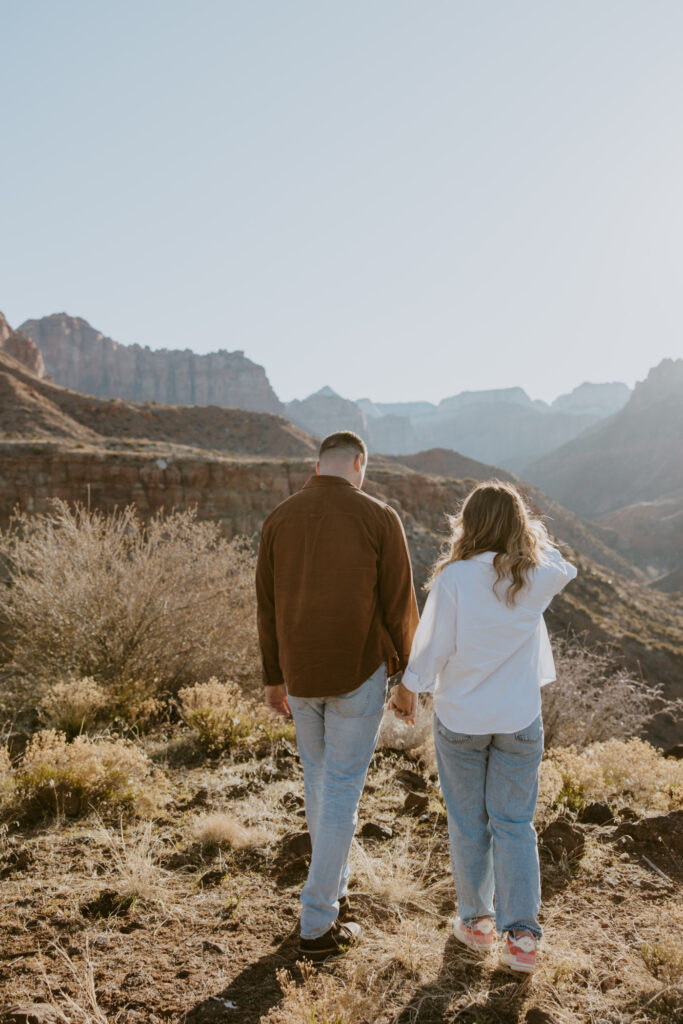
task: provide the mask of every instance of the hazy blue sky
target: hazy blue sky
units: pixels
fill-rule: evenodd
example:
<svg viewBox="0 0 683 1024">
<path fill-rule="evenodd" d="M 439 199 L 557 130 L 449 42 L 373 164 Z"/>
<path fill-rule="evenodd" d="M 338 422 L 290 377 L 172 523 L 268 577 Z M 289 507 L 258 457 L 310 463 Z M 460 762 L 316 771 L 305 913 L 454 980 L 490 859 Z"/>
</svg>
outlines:
<svg viewBox="0 0 683 1024">
<path fill-rule="evenodd" d="M 437 399 L 464 389 L 522 385 L 535 398 L 550 399 L 587 379 L 636 381 L 664 356 L 683 356 L 683 2 L 679 0 L 391 0 L 115 0 L 0 0 L 0 306 L 12 323 L 62 310 L 83 317 L 118 341 L 197 350 L 239 349 L 264 366 L 281 398 L 302 397 L 326 383 L 348 397 L 370 396 L 378 400 Z"/>
</svg>

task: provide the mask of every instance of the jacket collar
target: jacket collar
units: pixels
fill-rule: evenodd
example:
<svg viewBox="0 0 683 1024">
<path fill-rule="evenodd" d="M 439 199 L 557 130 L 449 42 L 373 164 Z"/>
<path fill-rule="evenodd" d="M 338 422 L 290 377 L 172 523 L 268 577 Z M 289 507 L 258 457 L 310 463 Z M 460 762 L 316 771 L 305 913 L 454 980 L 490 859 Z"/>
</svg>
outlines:
<svg viewBox="0 0 683 1024">
<path fill-rule="evenodd" d="M 304 486 L 305 488 L 314 487 L 327 487 L 334 486 L 355 487 L 351 482 L 342 477 L 327 474 L 323 475 L 316 474 L 311 476 Z"/>
</svg>

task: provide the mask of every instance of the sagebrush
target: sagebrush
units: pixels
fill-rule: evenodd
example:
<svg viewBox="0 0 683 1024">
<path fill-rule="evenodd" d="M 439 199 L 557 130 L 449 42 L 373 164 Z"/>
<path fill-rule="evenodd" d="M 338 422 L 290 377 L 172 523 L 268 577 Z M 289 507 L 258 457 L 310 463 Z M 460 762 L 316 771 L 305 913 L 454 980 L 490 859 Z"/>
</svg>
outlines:
<svg viewBox="0 0 683 1024">
<path fill-rule="evenodd" d="M 121 716 L 132 721 L 149 716 L 150 700 L 177 692 L 182 686 L 226 674 L 247 686 L 257 680 L 259 667 L 254 594 L 254 552 L 245 539 L 225 540 L 214 523 L 197 521 L 194 510 L 157 515 L 144 523 L 132 507 L 106 514 L 56 500 L 48 513 L 31 516 L 19 515 L 0 537 L 0 560 L 5 564 L 10 584 L 0 586 L 0 616 L 7 628 L 2 702 L 6 714 L 37 713 L 57 682 L 86 678 L 105 691 L 109 705 Z"/>
</svg>

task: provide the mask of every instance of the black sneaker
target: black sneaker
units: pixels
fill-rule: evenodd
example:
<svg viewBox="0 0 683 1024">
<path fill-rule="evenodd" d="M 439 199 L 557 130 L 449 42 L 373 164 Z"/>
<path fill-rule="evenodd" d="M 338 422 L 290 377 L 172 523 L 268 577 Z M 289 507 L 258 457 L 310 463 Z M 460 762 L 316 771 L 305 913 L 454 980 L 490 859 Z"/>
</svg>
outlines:
<svg viewBox="0 0 683 1024">
<path fill-rule="evenodd" d="M 361 927 L 358 923 L 346 921 L 343 925 L 336 921 L 331 928 L 321 936 L 311 939 L 300 938 L 299 952 L 309 959 L 315 961 L 323 960 L 329 957 L 342 955 L 358 942 L 362 933 Z"/>
</svg>

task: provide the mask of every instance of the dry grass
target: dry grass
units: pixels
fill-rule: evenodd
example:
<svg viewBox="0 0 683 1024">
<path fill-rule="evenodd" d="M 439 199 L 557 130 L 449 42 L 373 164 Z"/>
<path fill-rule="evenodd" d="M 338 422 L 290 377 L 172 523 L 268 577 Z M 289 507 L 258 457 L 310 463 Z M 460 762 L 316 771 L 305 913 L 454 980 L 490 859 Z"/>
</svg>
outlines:
<svg viewBox="0 0 683 1024">
<path fill-rule="evenodd" d="M 2 879 L 7 898 L 0 912 L 0 937 L 12 968 L 0 971 L 0 1004 L 44 998 L 58 1006 L 62 1021 L 132 1024 L 187 1020 L 188 1024 L 234 1019 L 246 1024 L 517 1024 L 533 1009 L 557 1024 L 671 1024 L 683 1010 L 679 935 L 683 918 L 675 888 L 661 879 L 633 851 L 622 861 L 621 847 L 588 829 L 584 857 L 567 865 L 542 857 L 544 948 L 542 963 L 532 980 L 518 979 L 498 970 L 496 955 L 479 958 L 455 942 L 447 924 L 455 908 L 445 823 L 433 812 L 427 824 L 400 812 L 403 794 L 394 784 L 397 770 L 417 766 L 399 753 L 386 752 L 373 763 L 360 819 L 390 822 L 395 835 L 385 843 L 357 840 L 352 853 L 352 901 L 359 910 L 365 930 L 362 945 L 343 959 L 314 970 L 298 966 L 294 931 L 303 873 L 278 881 L 277 850 L 280 837 L 305 827 L 295 805 L 282 800 L 286 794 L 302 795 L 301 776 L 293 759 L 288 777 L 251 792 L 268 775 L 263 760 L 247 759 L 241 756 L 168 771 L 180 800 L 160 821 L 141 823 L 126 819 L 115 829 L 76 820 L 8 837 L 29 847 L 34 862 Z M 594 747 L 584 751 L 550 751 L 543 765 L 544 815 L 553 816 L 553 795 L 564 783 L 556 756 L 575 784 L 594 767 Z M 603 760 L 633 765 L 623 784 L 631 787 L 642 766 L 641 796 L 663 792 L 646 779 L 677 766 L 653 752 L 615 742 Z M 105 888 L 134 898 L 129 910 L 105 920 L 84 917 L 78 908 Z M 225 806 L 225 815 L 198 815 L 189 797 L 201 790 L 208 805 Z M 262 832 L 264 847 L 239 848 L 244 829 Z M 224 792 L 238 785 L 251 795 L 230 797 Z M 49 986 L 40 973 L 39 945 Z M 70 962 L 50 946 L 58 941 Z M 195 842 L 205 827 L 208 844 Z M 618 802 L 632 802 L 623 789 Z"/>
<path fill-rule="evenodd" d="M 55 501 L 49 514 L 17 517 L 10 530 L 0 536 L 0 560 L 6 565 L 12 585 L 0 588 L 0 616 L 8 627 L 8 662 L 4 669 L 3 703 L 8 714 L 33 715 L 56 680 L 88 678 L 106 691 L 110 704 L 131 722 L 149 717 L 149 700 L 176 692 L 180 687 L 221 674 L 247 683 L 257 678 L 259 665 L 255 619 L 254 555 L 247 541 L 222 539 L 216 524 L 198 521 L 191 511 L 156 516 L 144 524 L 132 508 L 106 515 Z"/>
<path fill-rule="evenodd" d="M 214 846 L 223 848 L 242 849 L 261 845 L 267 841 L 268 835 L 263 829 L 251 828 L 242 824 L 229 814 L 218 812 L 196 818 L 192 826 L 192 836 L 203 846 Z"/>
</svg>

